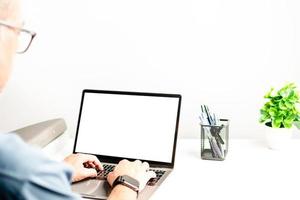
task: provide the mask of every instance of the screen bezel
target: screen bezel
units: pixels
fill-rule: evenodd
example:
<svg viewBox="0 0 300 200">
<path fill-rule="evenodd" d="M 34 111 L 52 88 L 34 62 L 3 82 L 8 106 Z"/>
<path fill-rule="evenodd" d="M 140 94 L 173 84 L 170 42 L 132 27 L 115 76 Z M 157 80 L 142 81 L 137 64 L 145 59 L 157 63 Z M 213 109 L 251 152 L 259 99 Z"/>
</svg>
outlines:
<svg viewBox="0 0 300 200">
<path fill-rule="evenodd" d="M 80 123 L 85 94 L 88 93 L 113 94 L 122 95 L 147 96 L 158 97 L 178 98 L 178 107 L 176 121 L 173 145 L 172 159 L 172 163 L 166 162 L 160 162 L 148 160 L 141 160 L 141 161 L 149 163 L 150 167 L 158 167 L 173 168 L 175 163 L 175 156 L 176 152 L 177 140 L 179 124 L 180 113 L 181 103 L 182 96 L 179 94 L 175 94 L 155 93 L 137 92 L 121 91 L 99 90 L 88 89 L 84 89 L 82 93 L 80 108 L 79 113 L 77 126 L 75 140 L 73 149 L 73 153 L 86 153 L 84 152 L 77 152 L 76 149 L 77 140 L 79 132 Z M 93 154 L 102 162 L 106 162 L 113 163 L 117 164 L 120 161 L 124 159 L 131 161 L 136 160 L 132 158 L 130 158 L 120 157 L 103 155 L 97 154 Z"/>
</svg>

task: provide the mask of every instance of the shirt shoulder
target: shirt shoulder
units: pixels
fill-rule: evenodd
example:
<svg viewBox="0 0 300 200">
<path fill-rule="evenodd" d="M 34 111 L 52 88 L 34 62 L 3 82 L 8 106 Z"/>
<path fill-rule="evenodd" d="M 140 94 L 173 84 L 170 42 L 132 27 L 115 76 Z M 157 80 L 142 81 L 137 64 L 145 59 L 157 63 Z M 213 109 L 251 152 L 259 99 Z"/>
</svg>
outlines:
<svg viewBox="0 0 300 200">
<path fill-rule="evenodd" d="M 21 138 L 14 134 L 10 133 L 6 134 L 0 134 L 0 173 L 4 171 L 8 175 L 16 177 L 20 179 L 28 179 L 32 173 L 36 173 L 41 170 L 48 170 L 42 168 L 45 165 L 59 166 L 63 170 L 67 172 L 71 170 L 66 166 L 61 163 L 57 163 L 56 161 L 51 160 L 43 154 L 40 150 L 25 143 Z"/>
<path fill-rule="evenodd" d="M 64 164 L 50 159 L 37 149 L 24 143 L 23 140 L 16 135 L 11 133 L 7 134 L 0 134 L 0 192 L 11 193 L 11 195 L 16 195 L 12 193 L 19 193 L 20 198 L 22 196 L 30 195 L 30 199 L 34 199 L 33 196 L 40 193 L 47 195 L 61 194 L 67 196 L 73 196 L 73 195 L 70 189 L 70 185 L 72 174 L 72 170 Z M 33 193 L 29 192 L 31 191 L 36 191 Z"/>
</svg>

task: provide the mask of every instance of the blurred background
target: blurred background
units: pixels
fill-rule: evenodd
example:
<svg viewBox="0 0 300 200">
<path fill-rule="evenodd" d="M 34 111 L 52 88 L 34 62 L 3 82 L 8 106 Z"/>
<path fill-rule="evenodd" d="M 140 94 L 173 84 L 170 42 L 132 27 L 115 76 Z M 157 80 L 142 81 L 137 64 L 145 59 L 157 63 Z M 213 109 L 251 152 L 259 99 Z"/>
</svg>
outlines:
<svg viewBox="0 0 300 200">
<path fill-rule="evenodd" d="M 155 0 L 148 1 L 134 0 L 47 0 L 23 0 L 25 27 L 38 33 L 28 53 L 21 55 L 17 55 L 12 76 L 0 98 L 0 131 L 10 131 L 36 122 L 58 117 L 64 118 L 68 125 L 68 134 L 75 135 L 82 89 L 120 90 L 131 91 L 173 93 L 179 93 L 183 95 L 179 137 L 199 137 L 200 130 L 198 116 L 201 104 L 206 104 L 221 117 L 230 119 L 230 137 L 235 138 L 263 138 L 263 126 L 258 123 L 259 111 L 264 102 L 263 96 L 272 86 L 279 87 L 288 82 L 295 82 L 300 88 L 300 0 L 254 0 L 250 1 L 238 0 Z"/>
</svg>

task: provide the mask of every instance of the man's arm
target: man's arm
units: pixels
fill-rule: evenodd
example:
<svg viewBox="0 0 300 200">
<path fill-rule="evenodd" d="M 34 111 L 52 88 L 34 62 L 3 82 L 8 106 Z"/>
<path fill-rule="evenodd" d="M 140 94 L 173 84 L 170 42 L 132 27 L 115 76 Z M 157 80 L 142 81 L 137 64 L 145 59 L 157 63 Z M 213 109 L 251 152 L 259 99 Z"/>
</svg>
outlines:
<svg viewBox="0 0 300 200">
<path fill-rule="evenodd" d="M 108 196 L 108 200 L 136 200 L 137 198 L 137 193 L 131 189 L 125 186 L 121 185 L 117 185 L 112 191 L 109 197 Z"/>
<path fill-rule="evenodd" d="M 71 181 L 76 181 L 91 176 L 95 176 L 95 169 L 86 169 L 84 166 L 102 169 L 98 160 L 95 160 L 95 157 L 88 155 L 72 155 L 66 158 L 65 160 L 71 167 L 59 162 L 48 159 L 42 152 L 24 143 L 20 138 L 13 134 L 0 134 L 0 199 L 4 199 L 8 200 L 13 199 L 15 200 L 22 199 L 38 200 L 43 199 L 68 200 L 80 199 L 80 197 L 72 192 L 70 185 Z"/>
<path fill-rule="evenodd" d="M 80 199 L 80 197 L 72 192 L 70 185 L 71 182 L 78 181 L 85 178 L 96 176 L 96 169 L 103 169 L 98 159 L 94 156 L 79 154 L 74 154 L 63 160 L 71 166 L 71 167 L 49 159 L 41 152 L 34 148 L 26 144 L 18 137 L 12 134 L 0 134 L 0 199 L 14 200 L 23 199 L 29 199 L 34 200 L 45 199 L 68 200 Z M 108 182 L 112 185 L 114 180 L 121 175 L 127 175 L 139 181 L 141 190 L 143 189 L 150 178 L 155 177 L 155 173 L 148 171 L 149 167 L 148 163 L 139 161 L 131 162 L 123 159 L 115 168 L 115 170 L 108 175 Z M 109 200 L 133 200 L 137 198 L 137 193 L 123 185 L 117 185 L 112 191 Z"/>
</svg>

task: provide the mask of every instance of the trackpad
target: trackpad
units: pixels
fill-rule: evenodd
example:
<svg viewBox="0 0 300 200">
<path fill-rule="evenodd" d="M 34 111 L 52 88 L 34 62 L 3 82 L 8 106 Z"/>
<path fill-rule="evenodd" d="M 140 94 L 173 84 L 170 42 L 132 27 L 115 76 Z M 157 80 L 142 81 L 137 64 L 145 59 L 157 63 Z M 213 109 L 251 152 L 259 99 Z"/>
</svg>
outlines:
<svg viewBox="0 0 300 200">
<path fill-rule="evenodd" d="M 72 189 L 74 192 L 79 194 L 84 197 L 99 198 L 107 199 L 105 198 L 107 198 L 109 194 L 111 189 L 109 183 L 105 180 L 90 179 L 82 181 L 72 184 Z"/>
</svg>

